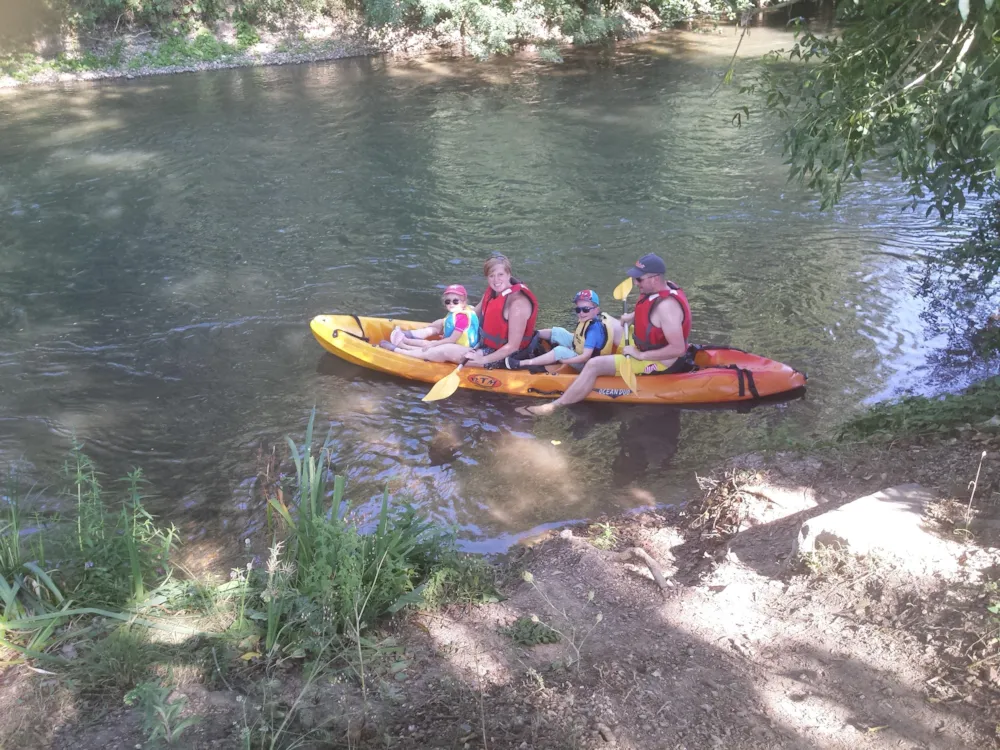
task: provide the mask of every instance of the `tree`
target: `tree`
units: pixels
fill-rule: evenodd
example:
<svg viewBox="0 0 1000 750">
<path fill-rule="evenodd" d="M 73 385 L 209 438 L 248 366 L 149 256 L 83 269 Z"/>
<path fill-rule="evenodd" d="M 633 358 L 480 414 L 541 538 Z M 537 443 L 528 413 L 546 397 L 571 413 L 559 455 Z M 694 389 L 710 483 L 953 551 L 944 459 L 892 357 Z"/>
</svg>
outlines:
<svg viewBox="0 0 1000 750">
<path fill-rule="evenodd" d="M 915 208 L 925 201 L 928 215 L 936 212 L 943 221 L 952 221 L 971 197 L 984 204 L 969 240 L 942 254 L 928 271 L 927 290 L 935 289 L 933 278 L 962 283 L 966 291 L 988 300 L 1000 278 L 1000 37 L 1000 3 L 995 0 L 837 0 L 838 33 L 826 36 L 800 29 L 792 50 L 772 54 L 770 62 L 801 61 L 806 66 L 768 65 L 758 83 L 744 89 L 763 92 L 768 107 L 788 119 L 783 141 L 792 177 L 819 191 L 825 208 L 839 200 L 845 181 L 860 178 L 871 163 L 892 164 L 907 187 Z"/>
</svg>

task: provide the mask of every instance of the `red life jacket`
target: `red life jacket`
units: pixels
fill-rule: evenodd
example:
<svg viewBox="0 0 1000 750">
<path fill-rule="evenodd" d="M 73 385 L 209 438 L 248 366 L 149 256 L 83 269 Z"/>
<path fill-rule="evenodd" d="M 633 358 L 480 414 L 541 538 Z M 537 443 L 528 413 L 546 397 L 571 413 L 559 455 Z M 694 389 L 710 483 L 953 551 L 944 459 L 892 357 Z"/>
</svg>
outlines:
<svg viewBox="0 0 1000 750">
<path fill-rule="evenodd" d="M 688 301 L 682 289 L 672 282 L 667 281 L 667 288 L 658 292 L 640 297 L 634 309 L 633 334 L 635 345 L 641 351 L 647 351 L 661 348 L 667 346 L 668 342 L 662 330 L 651 322 L 653 311 L 657 304 L 667 299 L 673 298 L 679 302 L 683 311 L 682 333 L 686 344 L 690 334 L 691 326 L 691 313 Z"/>
<path fill-rule="evenodd" d="M 517 283 L 499 294 L 488 288 L 483 297 L 481 309 L 481 341 L 484 346 L 497 351 L 508 342 L 509 323 L 502 315 L 508 296 L 522 291 L 532 304 L 532 310 L 526 325 L 524 335 L 518 348 L 523 349 L 528 346 L 534 334 L 538 308 L 537 298 L 524 284 Z"/>
</svg>

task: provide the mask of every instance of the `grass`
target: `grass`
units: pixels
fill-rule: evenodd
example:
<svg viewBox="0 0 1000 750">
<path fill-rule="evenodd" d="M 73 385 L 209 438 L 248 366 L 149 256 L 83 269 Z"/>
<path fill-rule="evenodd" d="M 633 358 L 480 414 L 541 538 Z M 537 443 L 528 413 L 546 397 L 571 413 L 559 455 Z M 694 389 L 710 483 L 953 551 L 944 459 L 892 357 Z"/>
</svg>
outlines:
<svg viewBox="0 0 1000 750">
<path fill-rule="evenodd" d="M 202 31 L 191 40 L 183 35 L 173 36 L 158 44 L 153 51 L 143 53 L 132 58 L 128 63 L 129 69 L 136 70 L 143 67 L 167 67 L 192 63 L 216 61 L 239 53 L 243 47 L 229 44 L 218 39 L 208 31 Z M 248 38 L 244 35 L 244 41 Z"/>
<path fill-rule="evenodd" d="M 837 430 L 838 441 L 862 440 L 874 438 L 884 439 L 948 431 L 962 425 L 981 423 L 1000 413 L 1000 375 L 977 383 L 962 393 L 947 395 L 935 398 L 909 397 L 890 403 L 876 405 L 863 414 L 848 421 Z"/>
<path fill-rule="evenodd" d="M 144 717 L 149 741 L 180 745 L 191 722 L 183 702 L 170 701 L 168 685 L 175 667 L 191 670 L 215 690 L 237 684 L 260 705 L 270 704 L 286 670 L 296 667 L 303 678 L 302 693 L 287 706 L 246 715 L 240 742 L 245 747 L 274 749 L 310 736 L 318 742 L 335 739 L 302 727 L 295 716 L 306 704 L 305 689 L 330 679 L 355 679 L 366 697 L 371 685 L 383 685 L 405 666 L 400 645 L 379 634 L 380 620 L 406 608 L 497 600 L 494 572 L 480 559 L 459 554 L 453 533 L 436 528 L 415 509 L 384 494 L 373 514 L 348 502 L 344 479 L 332 470 L 332 438 L 314 442 L 314 413 L 302 442 L 287 441 L 295 472 L 282 482 L 266 483 L 267 528 L 271 536 L 270 554 L 264 564 L 246 563 L 223 585 L 176 578 L 170 559 L 178 541 L 176 529 L 158 521 L 146 508 L 150 491 L 139 469 L 116 482 L 107 482 L 79 445 L 73 448 L 59 481 L 67 510 L 65 516 L 25 522 L 25 511 L 35 500 L 13 474 L 0 503 L 0 661 L 41 669 L 88 702 L 128 697 Z"/>
<path fill-rule="evenodd" d="M 0 55 L 0 75 L 8 75 L 19 81 L 24 82 L 41 73 L 77 73 L 82 71 L 112 69 L 118 68 L 122 62 L 124 43 L 119 41 L 113 45 L 108 53 L 100 55 L 90 50 L 77 57 L 63 53 L 52 59 L 46 59 L 32 53 L 24 53 Z"/>
<path fill-rule="evenodd" d="M 260 37 L 252 27 L 244 24 L 237 27 L 237 43 L 233 45 L 220 40 L 207 30 L 202 31 L 192 38 L 182 35 L 168 36 L 150 50 L 124 60 L 124 42 L 118 41 L 105 55 L 87 51 L 79 55 L 68 55 L 63 53 L 52 59 L 47 59 L 32 53 L 0 54 L 0 75 L 7 75 L 21 82 L 27 82 L 37 75 L 47 73 L 77 73 L 86 71 L 127 69 L 137 70 L 143 67 L 165 67 L 220 60 L 236 55 L 260 41 Z"/>
</svg>

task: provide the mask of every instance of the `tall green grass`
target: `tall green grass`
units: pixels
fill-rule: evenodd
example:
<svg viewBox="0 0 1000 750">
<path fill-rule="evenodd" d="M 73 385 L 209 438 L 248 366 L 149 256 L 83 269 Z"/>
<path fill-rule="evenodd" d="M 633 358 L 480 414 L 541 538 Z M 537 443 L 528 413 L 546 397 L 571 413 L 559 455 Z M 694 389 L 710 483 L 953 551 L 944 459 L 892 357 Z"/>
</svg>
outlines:
<svg viewBox="0 0 1000 750">
<path fill-rule="evenodd" d="M 143 505 L 145 482 L 141 469 L 133 469 L 121 482 L 126 488 L 118 500 L 108 503 L 96 469 L 80 446 L 76 446 L 65 466 L 64 473 L 68 486 L 67 492 L 76 505 L 76 549 L 67 558 L 74 558 L 73 564 L 63 565 L 60 571 L 72 595 L 94 605 L 117 606 L 141 603 L 147 596 L 150 581 L 162 581 L 170 576 L 170 553 L 177 540 L 176 528 L 172 526 L 160 527 Z"/>
<path fill-rule="evenodd" d="M 364 681 L 366 663 L 385 643 L 371 632 L 379 619 L 412 605 L 481 601 L 493 597 L 490 569 L 479 560 L 458 555 L 454 533 L 438 528 L 407 503 L 394 503 L 386 491 L 374 509 L 352 505 L 346 497 L 344 477 L 334 472 L 332 435 L 316 441 L 314 412 L 302 443 L 287 440 L 294 473 L 281 484 L 267 488 L 267 526 L 272 534 L 270 556 L 262 567 L 252 561 L 235 570 L 231 581 L 217 585 L 174 578 L 170 558 L 178 539 L 176 528 L 159 523 L 146 509 L 149 487 L 137 468 L 117 482 L 107 483 L 79 444 L 70 453 L 61 475 L 64 514 L 25 524 L 25 510 L 34 503 L 13 474 L 0 504 L 0 653 L 6 648 L 22 660 L 44 662 L 47 669 L 62 669 L 86 693 L 122 692 L 155 675 L 157 664 L 170 664 L 162 646 L 151 647 L 144 634 L 152 628 L 208 638 L 214 667 L 222 675 L 216 652 L 243 654 L 245 664 L 261 658 L 269 671 L 288 659 L 308 658 L 313 663 L 338 661 Z M 164 614 L 172 609 L 200 615 L 210 633 Z M 59 650 L 65 646 L 80 656 L 69 662 Z"/>
<path fill-rule="evenodd" d="M 273 552 L 268 567 L 268 623 L 272 622 L 279 607 L 283 621 L 299 619 L 302 632 L 322 637 L 332 632 L 359 632 L 380 617 L 421 601 L 421 588 L 440 565 L 454 554 L 454 535 L 438 529 L 407 504 L 392 505 L 388 491 L 384 492 L 370 533 L 364 533 L 354 510 L 346 499 L 344 478 L 333 471 L 331 435 L 319 444 L 314 438 L 315 411 L 310 418 L 302 444 L 287 439 L 295 474 L 290 483 L 267 498 L 271 510 L 282 520 L 287 531 L 283 566 Z M 283 570 L 284 589 L 272 585 L 278 570 Z M 266 646 L 269 650 L 275 645 L 270 635 L 281 629 L 269 626 Z M 286 488 L 292 502 L 285 504 Z"/>
</svg>

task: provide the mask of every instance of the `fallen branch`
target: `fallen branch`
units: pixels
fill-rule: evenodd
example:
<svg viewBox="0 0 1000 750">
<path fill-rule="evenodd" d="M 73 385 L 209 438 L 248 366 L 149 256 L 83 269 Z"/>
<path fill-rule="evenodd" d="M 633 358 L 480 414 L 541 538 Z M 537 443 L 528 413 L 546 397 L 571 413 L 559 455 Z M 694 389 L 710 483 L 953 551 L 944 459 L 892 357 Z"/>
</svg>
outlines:
<svg viewBox="0 0 1000 750">
<path fill-rule="evenodd" d="M 671 583 L 667 581 L 658 562 L 643 549 L 638 547 L 631 547 L 621 551 L 615 552 L 597 549 L 583 539 L 575 537 L 570 529 L 566 529 L 560 532 L 560 537 L 578 548 L 584 549 L 604 559 L 614 562 L 624 563 L 637 560 L 646 565 L 662 592 L 671 589 Z"/>
</svg>

